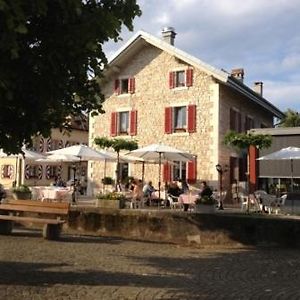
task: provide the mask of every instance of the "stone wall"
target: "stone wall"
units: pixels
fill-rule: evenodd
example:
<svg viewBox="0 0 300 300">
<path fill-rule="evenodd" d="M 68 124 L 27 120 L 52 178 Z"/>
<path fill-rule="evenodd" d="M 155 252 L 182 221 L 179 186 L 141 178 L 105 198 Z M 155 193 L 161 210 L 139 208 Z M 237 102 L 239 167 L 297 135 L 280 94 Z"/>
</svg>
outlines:
<svg viewBox="0 0 300 300">
<path fill-rule="evenodd" d="M 67 232 L 104 236 L 119 237 L 127 239 L 132 239 L 172 243 L 184 245 L 188 245 L 193 244 L 197 246 L 225 246 L 254 245 L 291 246 L 296 247 L 300 247 L 300 224 L 299 220 L 268 216 L 236 214 L 198 214 L 181 212 L 159 211 L 111 210 L 106 209 L 101 211 L 92 209 L 89 211 L 72 211 L 70 215 L 68 224 L 65 228 Z"/>
</svg>

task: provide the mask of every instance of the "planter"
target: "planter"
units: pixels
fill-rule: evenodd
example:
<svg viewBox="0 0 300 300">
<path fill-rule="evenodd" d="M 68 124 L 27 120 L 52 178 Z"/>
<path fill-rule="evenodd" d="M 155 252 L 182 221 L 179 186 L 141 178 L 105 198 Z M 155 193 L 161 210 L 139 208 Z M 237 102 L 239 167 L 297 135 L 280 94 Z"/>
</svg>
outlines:
<svg viewBox="0 0 300 300">
<path fill-rule="evenodd" d="M 120 209 L 125 208 L 125 200 L 120 200 L 102 199 L 97 199 L 96 202 L 96 207 L 103 208 L 116 209 Z"/>
<path fill-rule="evenodd" d="M 12 193 L 14 199 L 17 200 L 30 200 L 31 198 L 32 193 L 30 192 L 24 192 L 16 191 Z"/>
<path fill-rule="evenodd" d="M 200 204 L 196 204 L 195 207 L 195 211 L 196 213 L 200 213 L 211 214 L 215 212 L 215 205 Z"/>
</svg>

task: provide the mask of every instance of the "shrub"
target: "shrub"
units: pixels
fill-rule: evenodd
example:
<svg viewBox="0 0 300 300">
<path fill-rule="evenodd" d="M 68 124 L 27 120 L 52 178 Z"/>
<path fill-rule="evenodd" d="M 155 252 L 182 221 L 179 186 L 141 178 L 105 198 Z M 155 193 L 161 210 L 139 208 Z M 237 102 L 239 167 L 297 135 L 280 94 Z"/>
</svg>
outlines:
<svg viewBox="0 0 300 300">
<path fill-rule="evenodd" d="M 105 177 L 102 179 L 102 183 L 106 185 L 112 185 L 113 183 L 113 179 L 110 177 Z"/>
<path fill-rule="evenodd" d="M 103 194 L 101 193 L 97 195 L 97 199 L 101 199 L 114 200 L 126 200 L 125 195 L 124 195 L 120 193 L 114 192 L 109 192 L 111 193 L 107 193 Z"/>
<path fill-rule="evenodd" d="M 26 185 L 22 184 L 24 185 L 17 186 L 19 187 L 14 187 L 13 190 L 14 193 L 31 193 L 31 192 L 30 188 Z"/>
<path fill-rule="evenodd" d="M 216 200 L 211 196 L 204 196 L 200 198 L 196 198 L 198 199 L 194 202 L 197 204 L 212 205 L 216 204 Z"/>
</svg>

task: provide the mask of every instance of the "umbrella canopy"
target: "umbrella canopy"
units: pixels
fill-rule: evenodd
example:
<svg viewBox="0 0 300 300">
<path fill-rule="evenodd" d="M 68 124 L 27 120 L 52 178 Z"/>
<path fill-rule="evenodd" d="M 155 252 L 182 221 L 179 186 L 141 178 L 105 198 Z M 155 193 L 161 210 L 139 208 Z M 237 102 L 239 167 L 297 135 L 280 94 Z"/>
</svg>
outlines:
<svg viewBox="0 0 300 300">
<path fill-rule="evenodd" d="M 60 162 L 75 162 L 80 161 L 80 158 L 76 156 L 72 155 L 62 154 L 51 154 L 46 157 L 47 158 L 37 159 L 37 162 L 48 163 L 55 163 L 53 164 Z"/>
<path fill-rule="evenodd" d="M 134 150 L 128 153 L 129 155 L 134 156 L 150 161 L 157 161 L 159 165 L 159 178 L 158 185 L 159 197 L 160 199 L 161 181 L 161 164 L 163 160 L 166 161 L 190 161 L 194 159 L 194 156 L 191 154 L 186 152 L 160 143 L 161 144 L 151 144 L 145 147 Z"/>
<path fill-rule="evenodd" d="M 23 148 L 22 149 L 22 153 L 17 154 L 7 155 L 1 148 L 0 151 L 0 157 L 16 157 L 23 158 L 23 156 L 26 160 L 35 161 L 39 159 L 45 159 L 46 157 L 46 156 L 40 153 L 30 150 Z"/>
<path fill-rule="evenodd" d="M 72 146 L 48 152 L 46 153 L 51 154 L 55 154 L 70 155 L 78 157 L 81 161 L 98 160 L 107 160 L 111 159 L 111 156 L 102 152 L 96 150 L 85 145 L 74 145 Z"/>
<path fill-rule="evenodd" d="M 291 188 L 293 192 L 293 160 L 299 160 L 300 158 L 300 148 L 296 147 L 286 147 L 288 148 L 283 148 L 280 150 L 261 157 L 257 158 L 257 160 L 290 160 L 291 178 Z"/>
</svg>

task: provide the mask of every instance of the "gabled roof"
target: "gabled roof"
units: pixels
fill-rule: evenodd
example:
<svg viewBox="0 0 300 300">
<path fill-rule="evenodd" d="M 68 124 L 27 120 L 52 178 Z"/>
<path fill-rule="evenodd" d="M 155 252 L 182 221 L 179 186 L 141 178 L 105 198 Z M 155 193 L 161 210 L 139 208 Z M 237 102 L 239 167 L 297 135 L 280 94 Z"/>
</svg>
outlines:
<svg viewBox="0 0 300 300">
<path fill-rule="evenodd" d="M 107 73 L 118 71 L 122 64 L 127 62 L 133 55 L 148 44 L 156 47 L 162 50 L 196 68 L 212 76 L 221 83 L 226 85 L 247 97 L 270 112 L 275 116 L 279 118 L 282 118 L 284 114 L 276 107 L 264 98 L 225 71 L 216 68 L 187 53 L 160 39 L 144 31 L 138 31 L 135 35 L 130 38 L 109 60 Z"/>
</svg>

